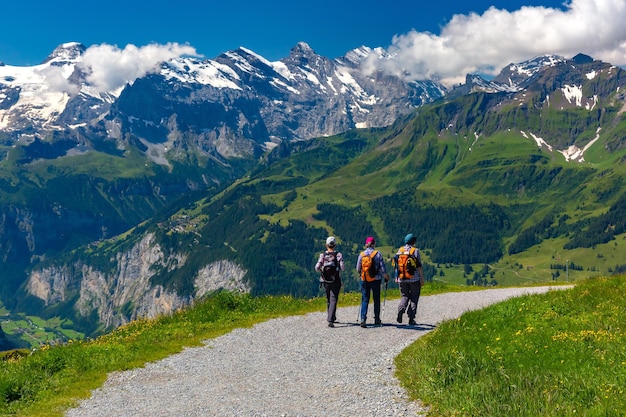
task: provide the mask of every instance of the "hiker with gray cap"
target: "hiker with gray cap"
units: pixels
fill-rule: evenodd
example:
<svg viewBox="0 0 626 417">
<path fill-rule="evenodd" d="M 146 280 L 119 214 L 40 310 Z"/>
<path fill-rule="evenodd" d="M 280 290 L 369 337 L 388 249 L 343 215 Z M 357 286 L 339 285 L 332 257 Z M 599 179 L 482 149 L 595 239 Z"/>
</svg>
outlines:
<svg viewBox="0 0 626 417">
<path fill-rule="evenodd" d="M 396 274 L 396 281 L 399 285 L 401 294 L 401 299 L 398 306 L 397 322 L 402 324 L 403 318 L 403 314 L 406 312 L 409 318 L 408 325 L 416 325 L 415 321 L 417 306 L 421 292 L 421 288 L 424 284 L 424 277 L 420 253 L 418 248 L 414 246 L 416 242 L 416 237 L 409 233 L 404 240 L 405 245 L 399 249 L 394 258 L 394 263 Z"/>
<path fill-rule="evenodd" d="M 327 317 L 328 327 L 334 327 L 334 323 L 337 321 L 336 312 L 339 295 L 342 284 L 339 272 L 344 270 L 344 262 L 342 254 L 336 250 L 336 238 L 330 235 L 326 240 L 326 250 L 320 254 L 314 269 L 320 273 L 320 288 L 323 284 L 325 288 L 327 303 Z"/>
</svg>

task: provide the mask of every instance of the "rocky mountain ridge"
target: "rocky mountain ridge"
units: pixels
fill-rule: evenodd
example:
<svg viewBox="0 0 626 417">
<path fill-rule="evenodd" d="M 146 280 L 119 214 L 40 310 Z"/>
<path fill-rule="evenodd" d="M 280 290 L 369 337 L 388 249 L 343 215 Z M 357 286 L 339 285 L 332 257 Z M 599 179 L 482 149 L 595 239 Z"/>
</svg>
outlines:
<svg viewBox="0 0 626 417">
<path fill-rule="evenodd" d="M 445 93 L 444 86 L 429 80 L 408 83 L 401 79 L 381 74 L 364 75 L 359 65 L 373 50 L 364 47 L 348 53 L 345 57 L 333 60 L 318 55 L 305 43 L 301 42 L 292 49 L 289 56 L 279 61 L 271 62 L 245 48 L 227 52 L 212 60 L 187 57 L 176 58 L 160 64 L 158 68 L 114 91 L 99 91 L 89 80 L 90 68 L 81 60 L 86 49 L 82 44 L 70 43 L 59 46 L 41 65 L 33 67 L 0 67 L 0 126 L 6 144 L 27 143 L 35 138 L 48 141 L 53 133 L 56 140 L 71 140 L 83 151 L 93 147 L 87 138 L 95 136 L 114 142 L 117 147 L 126 147 L 125 140 L 135 140 L 143 145 L 147 155 L 159 163 L 166 164 L 166 160 L 183 149 L 187 152 L 191 149 L 220 158 L 257 156 L 281 141 L 303 140 L 340 133 L 352 128 L 386 126 L 415 107 L 439 98 Z"/>
</svg>

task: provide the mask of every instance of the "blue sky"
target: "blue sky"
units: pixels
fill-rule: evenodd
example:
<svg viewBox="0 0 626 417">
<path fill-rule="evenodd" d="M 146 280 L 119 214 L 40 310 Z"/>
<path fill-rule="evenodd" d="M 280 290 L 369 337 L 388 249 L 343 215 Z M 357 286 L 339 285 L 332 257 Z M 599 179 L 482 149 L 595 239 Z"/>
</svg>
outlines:
<svg viewBox="0 0 626 417">
<path fill-rule="evenodd" d="M 169 42 L 188 43 L 200 54 L 208 58 L 213 58 L 223 52 L 243 46 L 273 61 L 285 57 L 297 42 L 305 41 L 319 54 L 333 58 L 359 46 L 388 47 L 393 37 L 413 30 L 438 34 L 441 26 L 449 22 L 453 15 L 474 12 L 481 14 L 491 6 L 512 11 L 524 6 L 561 7 L 562 0 L 525 1 L 481 0 L 466 1 L 450 0 L 423 1 L 413 0 L 356 0 L 340 1 L 318 0 L 313 2 L 268 0 L 262 1 L 153 0 L 149 2 L 128 0 L 89 1 L 7 0 L 0 7 L 3 22 L 0 26 L 0 61 L 10 65 L 37 65 L 57 46 L 66 42 L 79 42 L 88 46 L 105 43 L 123 48 L 128 44 L 139 46 L 155 43 L 164 44 Z"/>
<path fill-rule="evenodd" d="M 409 80 L 436 79 L 449 86 L 462 82 L 469 73 L 495 75 L 505 66 L 548 53 L 570 58 L 580 52 L 622 67 L 626 64 L 626 0 L 475 0 L 471 1 L 437 0 L 430 2 L 414 0 L 357 0 L 301 2 L 272 0 L 258 1 L 154 0 L 150 2 L 111 0 L 104 2 L 79 1 L 7 0 L 0 5 L 0 61 L 11 66 L 39 65 L 59 44 L 78 41 L 88 47 L 83 61 L 90 73 L 90 82 L 110 90 L 156 69 L 159 62 L 183 55 L 195 55 L 210 59 L 241 46 L 251 50 L 271 61 L 276 61 L 288 55 L 291 48 L 301 41 L 308 43 L 319 55 L 334 58 L 362 45 L 374 48 L 380 47 L 383 54 L 371 56 L 362 68 L 365 72 L 382 71 L 402 76 Z"/>
</svg>

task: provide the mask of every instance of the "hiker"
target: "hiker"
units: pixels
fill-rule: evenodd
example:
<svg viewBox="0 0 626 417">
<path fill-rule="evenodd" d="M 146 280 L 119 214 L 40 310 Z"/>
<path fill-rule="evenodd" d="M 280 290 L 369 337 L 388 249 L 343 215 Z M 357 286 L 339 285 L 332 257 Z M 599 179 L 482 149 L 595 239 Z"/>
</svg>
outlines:
<svg viewBox="0 0 626 417">
<path fill-rule="evenodd" d="M 362 291 L 360 314 L 360 326 L 366 329 L 367 312 L 371 294 L 373 295 L 374 307 L 374 325 L 382 325 L 380 314 L 380 303 L 381 283 L 384 276 L 386 284 L 389 280 L 389 274 L 387 273 L 383 257 L 379 251 L 375 249 L 375 241 L 374 237 L 368 236 L 365 242 L 365 250 L 359 254 L 356 267 L 358 273 L 361 278 L 361 293 Z"/>
<path fill-rule="evenodd" d="M 396 281 L 399 285 L 401 294 L 401 299 L 398 307 L 397 322 L 402 324 L 403 318 L 403 314 L 406 312 L 409 318 L 409 325 L 416 325 L 415 319 L 421 288 L 424 284 L 424 277 L 419 249 L 415 247 L 416 239 L 415 235 L 408 233 L 404 240 L 405 245 L 399 249 L 394 258 L 395 269 L 396 273 Z"/>
<path fill-rule="evenodd" d="M 334 323 L 337 321 L 336 316 L 336 312 L 339 295 L 342 283 L 339 272 L 344 270 L 344 262 L 342 254 L 335 249 L 336 243 L 335 237 L 329 236 L 326 240 L 326 250 L 320 254 L 314 269 L 320 273 L 320 288 L 322 284 L 325 288 L 327 303 L 327 315 L 328 327 L 334 327 Z"/>
</svg>

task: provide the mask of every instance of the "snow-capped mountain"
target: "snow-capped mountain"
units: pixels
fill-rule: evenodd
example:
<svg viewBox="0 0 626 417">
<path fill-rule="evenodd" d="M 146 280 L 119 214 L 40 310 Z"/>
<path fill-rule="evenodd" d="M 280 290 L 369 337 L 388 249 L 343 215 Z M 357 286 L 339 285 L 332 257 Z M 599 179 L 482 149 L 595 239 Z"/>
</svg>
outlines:
<svg viewBox="0 0 626 417">
<path fill-rule="evenodd" d="M 90 68 L 83 60 L 86 48 L 78 43 L 60 44 L 42 64 L 30 67 L 0 66 L 0 133 L 5 144 L 27 144 L 35 140 L 64 140 L 64 147 L 58 154 L 69 152 L 76 147 L 82 151 L 99 148 L 94 141 L 110 143 L 109 147 L 124 149 L 131 143 L 139 147 L 155 162 L 166 166 L 174 156 L 193 150 L 222 161 L 231 158 L 255 158 L 278 143 L 303 140 L 340 133 L 355 127 L 380 127 L 388 125 L 417 107 L 443 97 L 452 98 L 478 91 L 493 93 L 501 92 L 512 94 L 523 91 L 549 69 L 562 65 L 568 61 L 560 56 L 548 55 L 509 65 L 494 79 L 488 80 L 478 75 L 468 75 L 465 84 L 450 91 L 433 80 L 409 81 L 380 72 L 364 72 L 364 64 L 374 54 L 380 59 L 389 59 L 384 50 L 359 47 L 333 60 L 318 55 L 302 41 L 283 60 L 272 62 L 244 47 L 226 52 L 214 59 L 182 57 L 165 61 L 148 74 L 112 91 L 103 91 L 90 83 Z M 580 55 L 570 61 L 576 64 L 588 63 L 591 58 Z M 563 94 L 576 94 L 576 87 L 568 86 Z"/>
<path fill-rule="evenodd" d="M 566 63 L 567 59 L 554 55 L 544 55 L 519 63 L 512 63 L 505 67 L 494 79 L 488 80 L 478 74 L 467 74 L 465 83 L 455 88 L 447 94 L 448 98 L 457 97 L 474 92 L 501 93 L 515 93 L 523 90 L 536 79 L 537 75 L 544 71 L 545 69 Z"/>
<path fill-rule="evenodd" d="M 130 132 L 139 137 L 146 147 L 161 143 L 170 150 L 190 145 L 216 157 L 250 157 L 270 148 L 283 141 L 295 141 L 336 134 L 357 127 L 377 127 L 389 125 L 398 117 L 408 113 L 421 104 L 442 97 L 446 90 L 436 82 L 408 83 L 398 78 L 381 75 L 364 76 L 357 62 L 347 59 L 334 61 L 318 55 L 305 43 L 298 43 L 287 57 L 279 61 L 271 62 L 245 48 L 227 52 L 212 60 L 176 59 L 163 63 L 159 72 L 139 80 L 125 89 L 107 117 L 118 126 L 121 135 Z"/>
<path fill-rule="evenodd" d="M 41 65 L 24 67 L 0 65 L 0 130 L 13 140 L 27 139 L 36 136 L 45 137 L 48 132 L 69 129 L 79 125 L 88 123 L 98 116 L 107 112 L 110 104 L 115 98 L 116 92 L 97 92 L 86 82 L 84 71 L 81 67 L 82 57 L 86 47 L 77 43 L 67 43 L 56 48 Z"/>
<path fill-rule="evenodd" d="M 516 89 L 520 89 L 524 87 L 526 82 L 531 79 L 540 71 L 548 67 L 554 67 L 564 63 L 568 60 L 562 57 L 554 55 L 544 55 L 519 63 L 511 63 L 500 72 L 493 80 L 493 82 L 502 85 L 506 85 Z"/>
<path fill-rule="evenodd" d="M 245 48 L 227 52 L 212 60 L 183 57 L 163 62 L 157 70 L 129 83 L 122 89 L 102 92 L 87 81 L 90 69 L 83 61 L 84 46 L 76 42 L 60 45 L 41 65 L 30 67 L 0 66 L 0 128 L 7 143 L 28 143 L 36 138 L 46 140 L 53 131 L 56 139 L 70 139 L 89 150 L 89 137 L 107 138 L 122 148 L 124 141 L 131 140 L 143 147 L 161 163 L 167 164 L 166 152 L 192 148 L 220 158 L 254 156 L 282 141 L 302 140 L 340 133 L 355 127 L 378 127 L 390 124 L 398 117 L 412 111 L 415 107 L 443 96 L 446 88 L 433 81 L 409 82 L 379 73 L 365 76 L 359 65 L 373 50 L 364 47 L 348 52 L 345 57 L 333 60 L 318 55 L 305 43 L 298 43 L 285 59 L 271 62 Z"/>
</svg>

